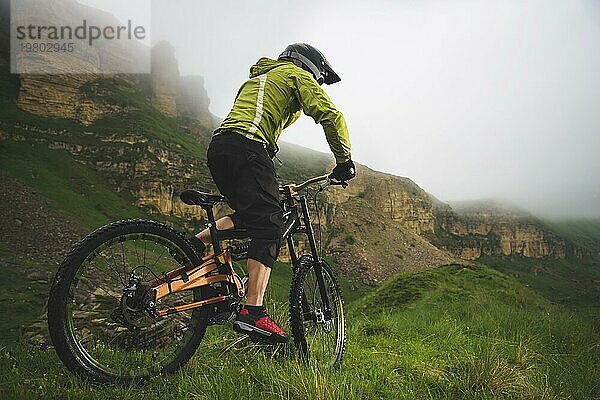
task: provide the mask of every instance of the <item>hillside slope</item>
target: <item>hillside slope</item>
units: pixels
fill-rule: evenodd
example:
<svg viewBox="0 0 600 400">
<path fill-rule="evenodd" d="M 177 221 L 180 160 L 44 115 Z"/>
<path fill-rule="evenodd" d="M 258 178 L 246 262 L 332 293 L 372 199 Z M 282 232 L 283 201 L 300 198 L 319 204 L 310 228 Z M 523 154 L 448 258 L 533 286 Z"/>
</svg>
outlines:
<svg viewBox="0 0 600 400">
<path fill-rule="evenodd" d="M 180 374 L 159 378 L 136 388 L 90 386 L 78 380 L 65 371 L 54 353 L 43 348 L 29 351 L 13 350 L 0 354 L 0 392 L 18 398 L 51 398 L 67 393 L 74 398 L 119 399 L 241 398 L 288 399 L 547 399 L 595 399 L 600 397 L 600 378 L 596 367 L 600 361 L 600 327 L 562 307 L 553 305 L 512 279 L 483 266 L 452 265 L 397 275 L 365 297 L 349 304 L 347 353 L 341 371 L 334 372 L 304 365 L 283 353 L 243 343 L 223 354 L 222 350 L 236 337 L 226 330 L 202 342 L 201 349 Z M 285 305 L 285 293 L 280 300 Z"/>
<path fill-rule="evenodd" d="M 589 219 L 587 220 L 570 220 L 544 221 L 545 224 L 551 229 L 558 233 L 563 237 L 574 243 L 577 243 L 583 249 L 598 255 L 600 252 L 600 219 Z"/>
<path fill-rule="evenodd" d="M 4 157 L 0 167 L 6 174 L 55 200 L 54 205 L 92 229 L 116 215 L 115 211 L 150 214 L 159 219 L 167 219 L 190 232 L 199 229 L 204 219 L 202 212 L 179 201 L 178 195 L 184 188 L 193 187 L 208 191 L 216 191 L 206 164 L 206 147 L 212 131 L 219 120 L 208 111 L 209 100 L 201 77 L 180 77 L 173 47 L 161 41 L 152 51 L 152 73 L 147 75 L 77 76 L 12 75 L 8 73 L 8 31 L 5 23 L 0 32 L 0 151 Z M 359 165 L 359 174 L 346 191 L 335 187 L 322 196 L 320 211 L 325 249 L 332 253 L 339 269 L 370 283 L 382 281 L 398 272 L 446 264 L 459 257 L 473 259 L 482 255 L 519 254 L 532 258 L 576 256 L 586 256 L 588 252 L 579 250 L 531 217 L 479 212 L 468 214 L 455 212 L 450 206 L 435 200 L 410 179 L 378 172 Z M 277 166 L 281 180 L 298 182 L 331 169 L 332 156 L 288 144 L 282 144 L 281 158 L 284 164 Z M 86 206 L 78 207 L 76 197 L 67 197 L 65 202 L 58 201 L 62 191 L 69 191 L 70 184 L 75 192 L 95 198 L 94 211 Z M 122 209 L 112 206 L 121 202 L 121 198 L 128 206 Z M 86 178 L 71 178 L 74 169 Z M 224 207 L 218 210 L 221 215 L 229 210 Z M 55 189 L 49 182 L 61 182 Z M 29 174 L 31 168 L 42 172 Z"/>
</svg>

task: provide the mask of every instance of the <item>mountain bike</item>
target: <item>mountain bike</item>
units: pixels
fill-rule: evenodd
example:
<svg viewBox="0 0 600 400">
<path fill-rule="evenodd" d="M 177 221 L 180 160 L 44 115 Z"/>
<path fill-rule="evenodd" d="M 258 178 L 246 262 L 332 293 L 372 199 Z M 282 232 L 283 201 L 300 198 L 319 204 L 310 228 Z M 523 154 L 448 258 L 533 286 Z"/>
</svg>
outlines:
<svg viewBox="0 0 600 400">
<path fill-rule="evenodd" d="M 125 220 L 114 222 L 96 230 L 74 246 L 61 265 L 54 279 L 48 303 L 48 324 L 52 342 L 59 357 L 68 369 L 81 377 L 104 383 L 130 383 L 177 371 L 194 355 L 204 336 L 208 326 L 228 323 L 235 318 L 246 292 L 247 277 L 234 265 L 247 258 L 248 234 L 244 229 L 217 230 L 213 207 L 228 200 L 224 196 L 187 189 L 179 197 L 187 204 L 201 207 L 206 213 L 211 236 L 213 253 L 201 258 L 183 235 L 167 225 L 148 220 Z M 287 244 L 291 260 L 292 274 L 289 298 L 289 322 L 293 339 L 292 349 L 304 360 L 326 367 L 340 368 L 346 345 L 346 329 L 342 294 L 334 272 L 328 263 L 320 256 L 309 212 L 309 196 L 299 192 L 312 185 L 319 185 L 318 193 L 329 185 L 347 185 L 323 174 L 296 186 L 291 184 L 280 187 L 284 219 L 283 243 Z M 297 255 L 294 237 L 298 233 L 307 237 L 310 253 Z"/>
</svg>

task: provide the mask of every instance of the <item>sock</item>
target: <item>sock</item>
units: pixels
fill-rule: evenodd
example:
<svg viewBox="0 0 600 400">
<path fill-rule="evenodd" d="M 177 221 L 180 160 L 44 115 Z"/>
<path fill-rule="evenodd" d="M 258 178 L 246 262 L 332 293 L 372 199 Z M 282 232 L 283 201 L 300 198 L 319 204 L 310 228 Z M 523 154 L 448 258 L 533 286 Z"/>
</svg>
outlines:
<svg viewBox="0 0 600 400">
<path fill-rule="evenodd" d="M 198 255 L 199 256 L 203 256 L 206 249 L 206 246 L 199 238 L 195 236 L 192 236 L 188 238 L 188 240 Z"/>
<path fill-rule="evenodd" d="M 248 311 L 250 315 L 257 317 L 261 317 L 265 315 L 266 315 L 266 310 L 264 306 L 257 306 L 245 305 L 245 307 Z"/>
</svg>

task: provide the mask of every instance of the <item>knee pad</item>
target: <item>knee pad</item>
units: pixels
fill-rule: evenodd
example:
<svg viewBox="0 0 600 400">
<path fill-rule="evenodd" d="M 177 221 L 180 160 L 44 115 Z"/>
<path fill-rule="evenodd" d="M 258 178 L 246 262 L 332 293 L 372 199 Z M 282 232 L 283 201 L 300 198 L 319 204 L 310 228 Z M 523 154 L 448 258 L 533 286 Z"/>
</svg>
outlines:
<svg viewBox="0 0 600 400">
<path fill-rule="evenodd" d="M 228 215 L 231 219 L 234 225 L 234 229 L 246 229 L 247 227 L 244 221 L 241 217 L 238 212 L 234 212 L 234 213 Z"/>
<path fill-rule="evenodd" d="M 268 239 L 252 238 L 249 245 L 248 258 L 250 258 L 260 262 L 271 269 L 279 254 L 281 244 L 281 239 Z"/>
</svg>

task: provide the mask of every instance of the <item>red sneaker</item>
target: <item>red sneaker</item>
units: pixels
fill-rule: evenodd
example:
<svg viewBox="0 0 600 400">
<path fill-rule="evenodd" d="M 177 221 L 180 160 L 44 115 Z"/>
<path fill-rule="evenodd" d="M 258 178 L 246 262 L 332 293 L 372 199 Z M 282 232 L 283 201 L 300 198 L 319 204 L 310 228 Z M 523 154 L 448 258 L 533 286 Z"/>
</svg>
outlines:
<svg viewBox="0 0 600 400">
<path fill-rule="evenodd" d="M 233 328 L 236 332 L 249 335 L 251 339 L 271 343 L 287 343 L 288 337 L 285 331 L 284 331 L 272 320 L 268 314 L 261 316 L 255 316 L 249 313 L 248 309 L 244 308 L 238 313 L 236 320 L 233 324 Z"/>
</svg>

